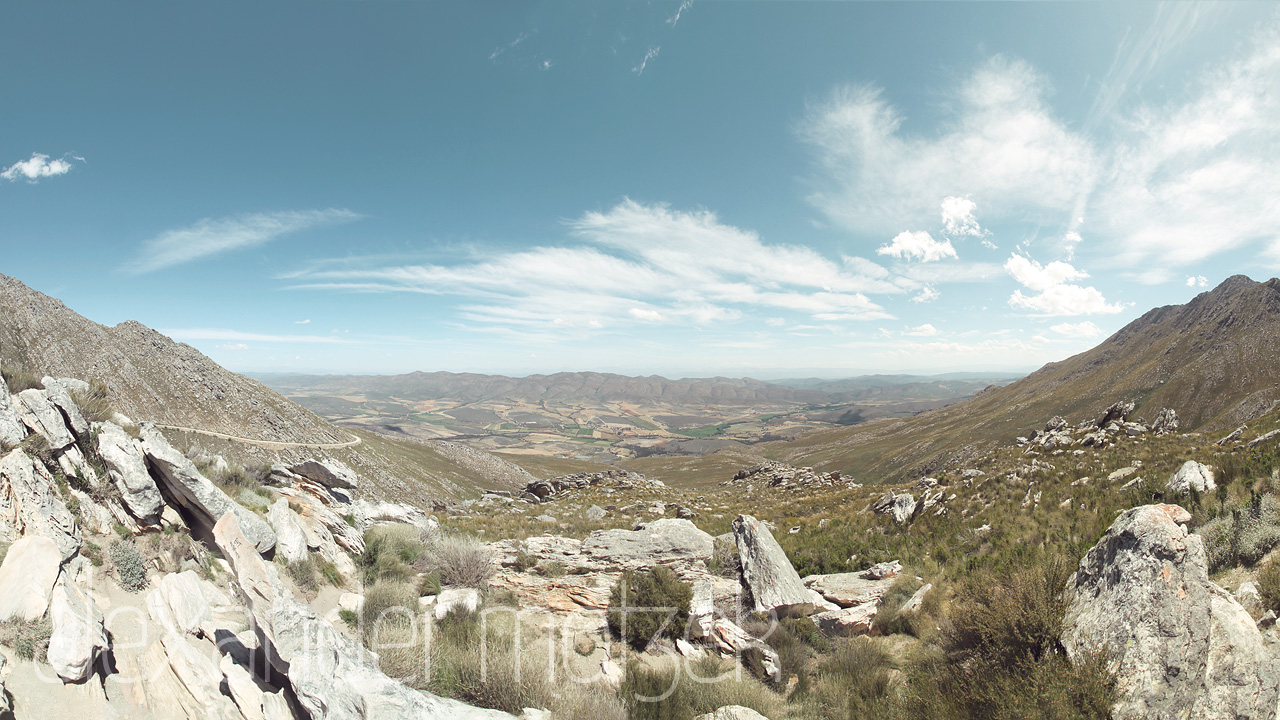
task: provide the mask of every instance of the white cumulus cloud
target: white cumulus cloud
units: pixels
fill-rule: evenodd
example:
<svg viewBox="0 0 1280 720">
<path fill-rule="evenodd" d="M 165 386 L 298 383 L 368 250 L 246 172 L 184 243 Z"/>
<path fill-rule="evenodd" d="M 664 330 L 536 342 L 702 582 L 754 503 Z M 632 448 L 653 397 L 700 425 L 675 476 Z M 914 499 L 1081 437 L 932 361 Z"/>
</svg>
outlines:
<svg viewBox="0 0 1280 720">
<path fill-rule="evenodd" d="M 946 234 L 953 236 L 970 236 L 979 237 L 985 234 L 974 214 L 977 204 L 968 198 L 952 196 L 943 199 L 941 206 L 941 214 Z"/>
<path fill-rule="evenodd" d="M 1203 288 L 1208 286 L 1208 279 L 1204 276 L 1189 276 L 1186 280 L 1186 285 L 1189 287 L 1199 287 Z"/>
<path fill-rule="evenodd" d="M 941 296 L 939 292 L 932 286 L 925 286 L 919 293 L 911 298 L 911 302 L 922 303 L 931 302 Z"/>
<path fill-rule="evenodd" d="M 926 231 L 914 232 L 904 231 L 895 236 L 891 242 L 877 249 L 877 254 L 891 256 L 895 258 L 910 259 L 917 259 L 923 262 L 937 261 L 946 258 L 956 258 L 957 254 L 949 240 L 944 239 L 940 241 L 936 240 Z"/>
<path fill-rule="evenodd" d="M 1055 333 L 1072 338 L 1096 338 L 1102 334 L 1101 329 L 1093 323 L 1088 321 L 1077 323 L 1064 323 L 1051 326 L 1050 330 Z"/>
<path fill-rule="evenodd" d="M 926 323 L 919 326 L 913 327 L 908 329 L 905 334 L 909 336 L 922 337 L 930 337 L 938 335 L 939 331 L 931 324 Z"/>
<path fill-rule="evenodd" d="M 32 182 L 36 182 L 42 178 L 64 175 L 72 169 L 73 163 L 65 157 L 52 160 L 48 154 L 34 153 L 29 159 L 15 163 L 0 171 L 0 178 L 11 181 L 22 179 Z"/>
<path fill-rule="evenodd" d="M 1007 301 L 1011 307 L 1029 310 L 1037 314 L 1048 316 L 1062 316 L 1119 313 L 1124 308 L 1120 305 L 1108 303 L 1102 293 L 1092 286 L 1087 287 L 1071 284 L 1071 281 L 1087 278 L 1088 274 L 1066 262 L 1055 261 L 1043 266 L 1039 263 L 1026 257 L 1014 254 L 1005 264 L 1005 268 L 1014 279 L 1035 294 L 1028 295 L 1017 289 Z"/>
</svg>

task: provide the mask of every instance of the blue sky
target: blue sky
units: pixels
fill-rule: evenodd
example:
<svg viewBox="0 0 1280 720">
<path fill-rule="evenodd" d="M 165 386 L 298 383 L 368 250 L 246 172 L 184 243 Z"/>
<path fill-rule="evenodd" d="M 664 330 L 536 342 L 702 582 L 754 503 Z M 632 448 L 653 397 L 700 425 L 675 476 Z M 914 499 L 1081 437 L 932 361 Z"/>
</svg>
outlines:
<svg viewBox="0 0 1280 720">
<path fill-rule="evenodd" d="M 898 3 L 708 2 L 677 3 L 477 2 L 9 4 L 0 10 L 7 41 L 0 46 L 0 212 L 5 247 L 0 269 L 107 326 L 132 318 L 191 344 L 233 370 L 378 373 L 440 370 L 511 373 L 599 370 L 641 374 L 781 376 L 1033 368 L 1087 349 L 1154 306 L 1184 302 L 1234 273 L 1269 279 L 1280 262 L 1280 16 L 1273 3 Z"/>
</svg>

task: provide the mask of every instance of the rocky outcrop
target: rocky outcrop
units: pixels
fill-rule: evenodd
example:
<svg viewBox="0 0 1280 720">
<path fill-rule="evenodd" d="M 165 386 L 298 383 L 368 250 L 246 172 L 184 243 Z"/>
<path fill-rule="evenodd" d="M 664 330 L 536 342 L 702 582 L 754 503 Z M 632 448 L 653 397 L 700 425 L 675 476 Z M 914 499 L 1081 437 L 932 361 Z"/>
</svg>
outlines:
<svg viewBox="0 0 1280 720">
<path fill-rule="evenodd" d="M 880 601 L 876 599 L 856 606 L 823 612 L 813 616 L 812 620 L 825 634 L 835 637 L 849 637 L 869 634 L 875 617 L 878 612 Z"/>
<path fill-rule="evenodd" d="M 35 535 L 51 539 L 58 548 L 62 559 L 66 560 L 75 555 L 81 545 L 81 531 L 72 515 L 57 494 L 53 478 L 41 463 L 34 461 L 21 450 L 13 450 L 0 460 L 0 537 L 11 540 L 18 537 Z"/>
<path fill-rule="evenodd" d="M 1151 432 L 1157 436 L 1162 436 L 1176 432 L 1179 427 L 1179 420 L 1175 411 L 1171 408 L 1162 408 L 1151 425 Z"/>
<path fill-rule="evenodd" d="M 357 474 L 342 463 L 332 460 L 308 460 L 288 468 L 291 472 L 323 485 L 329 488 L 356 489 L 359 483 Z"/>
<path fill-rule="evenodd" d="M 1113 422 L 1125 422 L 1135 407 L 1135 403 L 1130 401 L 1120 401 L 1110 405 L 1095 422 L 1096 426 L 1103 429 Z"/>
<path fill-rule="evenodd" d="M 0 621 L 11 619 L 28 621 L 40 618 L 49 606 L 52 592 L 59 573 L 62 557 L 57 545 L 46 537 L 30 536 L 19 539 L 11 545 L 0 567 Z"/>
<path fill-rule="evenodd" d="M 438 522 L 426 514 L 422 509 L 408 504 L 385 502 L 371 502 L 364 500 L 357 500 L 351 505 L 362 527 L 388 523 L 410 524 L 423 530 L 433 530 L 438 528 Z"/>
<path fill-rule="evenodd" d="M 255 545 L 242 533 L 237 517 L 227 513 L 213 528 L 214 540 L 230 564 L 254 620 L 254 629 L 272 667 L 287 677 L 302 708 L 313 720 L 400 719 L 430 720 L 434 718 L 455 718 L 459 720 L 510 720 L 513 716 L 418 692 L 378 671 L 375 656 L 315 616 L 310 609 L 296 601 L 277 575 L 275 569 L 263 561 Z"/>
<path fill-rule="evenodd" d="M 104 625 L 104 617 L 94 601 L 74 584 L 63 580 L 58 583 L 54 590 L 49 612 L 52 623 L 52 634 L 48 645 L 47 660 L 59 677 L 68 682 L 80 682 L 89 677 L 100 654 L 110 648 Z"/>
<path fill-rule="evenodd" d="M 716 619 L 710 637 L 712 643 L 724 653 L 735 655 L 743 664 L 757 676 L 775 682 L 781 681 L 782 677 L 781 663 L 778 654 L 767 644 L 752 636 L 737 625 L 727 619 Z"/>
<path fill-rule="evenodd" d="M 60 450 L 74 443 L 75 439 L 67 428 L 61 413 L 49 400 L 44 390 L 27 389 L 14 396 L 19 416 L 23 423 L 32 431 L 44 437 L 52 450 Z"/>
<path fill-rule="evenodd" d="M 268 518 L 277 537 L 276 554 L 288 562 L 296 562 L 306 559 L 308 551 L 308 542 L 298 515 L 290 508 L 288 499 L 281 497 L 273 504 L 269 513 Z"/>
<path fill-rule="evenodd" d="M 1210 492 L 1216 488 L 1213 471 L 1209 467 L 1194 461 L 1188 460 L 1166 481 L 1166 487 L 1169 492 L 1180 495 L 1186 495 L 1193 489 L 1198 493 Z"/>
<path fill-rule="evenodd" d="M 27 432 L 19 417 L 8 388 L 2 376 L 0 376 L 0 443 L 10 446 L 15 446 L 25 438 Z"/>
<path fill-rule="evenodd" d="M 529 482 L 525 487 L 525 497 L 534 500 L 545 499 L 555 494 L 593 486 L 604 485 L 618 489 L 631 489 L 639 487 L 661 487 L 660 483 L 640 474 L 621 470 L 609 470 L 600 472 L 584 472 Z"/>
<path fill-rule="evenodd" d="M 721 482 L 720 486 L 727 486 L 744 480 L 761 487 L 781 488 L 810 487 L 830 487 L 849 483 L 839 471 L 824 473 L 816 471 L 811 467 L 796 467 L 776 461 L 769 461 L 736 471 L 731 481 Z"/>
<path fill-rule="evenodd" d="M 1117 518 L 1099 542 L 1086 554 L 1067 587 L 1068 606 L 1063 643 L 1072 656 L 1097 649 L 1111 654 L 1119 681 L 1119 699 L 1113 710 L 1115 718 L 1196 719 L 1271 718 L 1276 715 L 1280 669 L 1250 616 L 1226 591 L 1209 581 L 1203 544 L 1199 536 L 1187 532 L 1190 513 L 1175 505 L 1152 505 L 1130 509 Z"/>
<path fill-rule="evenodd" d="M 870 509 L 877 514 L 890 514 L 898 524 L 905 523 L 914 515 L 917 505 L 915 498 L 909 493 L 897 493 L 889 490 L 872 503 Z"/>
<path fill-rule="evenodd" d="M 69 391 L 78 381 L 62 381 L 46 376 L 41 383 L 45 386 L 44 394 L 51 404 L 61 413 L 66 424 L 76 438 L 87 438 L 90 429 L 89 424 L 70 395 Z"/>
<path fill-rule="evenodd" d="M 871 570 L 853 573 L 842 573 L 806 576 L 803 580 L 805 586 L 818 592 L 823 598 L 844 608 L 849 608 L 872 602 L 877 603 L 888 591 L 895 582 L 895 575 L 875 577 Z"/>
<path fill-rule="evenodd" d="M 143 423 L 141 432 L 143 450 L 150 465 L 164 485 L 171 501 L 179 505 L 208 526 L 212 526 L 218 518 L 229 512 L 235 515 L 246 536 L 250 538 L 261 553 L 269 552 L 275 545 L 275 535 L 266 521 L 231 499 L 198 471 L 193 463 L 171 446 L 160 431 L 152 423 Z"/>
<path fill-rule="evenodd" d="M 809 615 L 819 611 L 824 603 L 805 586 L 767 527 L 751 515 L 740 515 L 731 523 L 741 563 L 743 583 L 750 589 L 756 612 L 776 614 L 781 617 Z"/>
<path fill-rule="evenodd" d="M 93 428 L 97 436 L 98 452 L 105 466 L 109 480 L 115 484 L 121 495 L 121 500 L 125 508 L 144 525 L 157 525 L 163 508 L 163 499 L 157 486 L 147 470 L 146 463 L 140 444 L 131 437 L 119 426 L 112 422 L 94 423 Z"/>
</svg>

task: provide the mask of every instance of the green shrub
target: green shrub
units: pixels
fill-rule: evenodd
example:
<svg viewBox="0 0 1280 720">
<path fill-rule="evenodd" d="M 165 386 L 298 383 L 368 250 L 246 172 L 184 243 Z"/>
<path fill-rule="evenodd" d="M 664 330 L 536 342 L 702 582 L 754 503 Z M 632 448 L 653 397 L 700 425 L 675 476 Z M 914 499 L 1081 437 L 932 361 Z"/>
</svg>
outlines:
<svg viewBox="0 0 1280 720">
<path fill-rule="evenodd" d="M 365 533 L 365 551 L 359 559 L 365 582 L 372 583 L 382 579 L 394 581 L 407 581 L 415 575 L 414 564 L 421 560 L 426 553 L 426 546 L 420 541 L 418 529 L 407 525 L 385 525 L 371 528 Z"/>
<path fill-rule="evenodd" d="M 558 578 L 563 577 L 566 573 L 566 569 L 563 563 L 557 561 L 549 560 L 538 563 L 535 569 L 540 575 L 550 578 Z"/>
<path fill-rule="evenodd" d="M 1242 506 L 1237 506 L 1233 503 L 1224 503 L 1221 514 L 1197 529 L 1203 540 L 1210 571 L 1214 572 L 1240 564 L 1253 565 L 1280 542 L 1280 503 L 1272 494 L 1253 494 L 1250 500 Z"/>
<path fill-rule="evenodd" d="M 1255 583 L 1258 589 L 1264 608 L 1280 613 L 1280 563 L 1273 560 L 1264 565 L 1259 573 Z"/>
<path fill-rule="evenodd" d="M 754 619 L 746 620 L 742 625 L 743 629 L 750 634 L 764 641 L 778 654 L 782 682 L 789 682 L 792 677 L 797 678 L 795 692 L 802 695 L 808 691 L 810 682 L 809 671 L 810 650 L 807 639 L 820 634 L 812 621 L 807 618 L 786 618 L 774 623 Z"/>
<path fill-rule="evenodd" d="M 339 618 L 347 625 L 350 627 L 357 627 L 360 621 L 360 617 L 357 612 L 347 609 L 339 609 Z"/>
<path fill-rule="evenodd" d="M 420 578 L 418 586 L 419 597 L 439 595 L 442 590 L 442 585 L 439 573 L 432 572 L 424 575 Z"/>
<path fill-rule="evenodd" d="M 864 637 L 857 637 L 839 643 L 833 653 L 819 667 L 813 690 L 805 703 L 813 716 L 837 720 L 856 720 L 862 718 L 893 718 L 899 713 L 892 693 L 891 681 L 894 664 L 890 655 L 879 641 Z"/>
<path fill-rule="evenodd" d="M 902 605 L 910 599 L 921 584 L 912 576 L 904 572 L 894 583 L 882 599 L 873 623 L 873 633 L 881 635 L 898 634 L 917 634 L 913 621 L 916 617 L 911 613 L 904 614 L 899 612 Z"/>
<path fill-rule="evenodd" d="M 611 592 L 610 607 L 607 617 L 608 626 L 618 636 L 638 648 L 644 648 L 659 637 L 680 638 L 685 634 L 692 596 L 692 585 L 682 581 L 666 566 L 655 566 L 647 572 L 624 572 Z"/>
<path fill-rule="evenodd" d="M 91 562 L 94 567 L 100 567 L 104 564 L 104 560 L 101 547 L 91 541 L 85 540 L 82 544 L 79 553 Z"/>
<path fill-rule="evenodd" d="M 133 543 L 117 539 L 111 546 L 109 552 L 116 571 L 117 579 L 121 588 L 129 592 L 139 592 L 147 587 L 148 583 L 146 570 L 142 559 Z"/>
<path fill-rule="evenodd" d="M 784 717 L 784 705 L 780 697 L 766 686 L 746 675 L 739 675 L 733 663 L 708 654 L 690 665 L 686 676 L 683 665 L 668 665 L 658 668 L 646 667 L 635 661 L 628 664 L 619 693 L 631 720 L 689 720 L 725 706 L 736 705 L 750 708 L 770 718 Z"/>
<path fill-rule="evenodd" d="M 24 660 L 35 660 L 44 661 L 52 633 L 52 626 L 49 617 L 45 616 L 33 621 L 12 620 L 0 622 L 0 644 L 13 648 L 18 657 Z"/>
<path fill-rule="evenodd" d="M 1005 720 L 1108 718 L 1115 698 L 1115 679 L 1109 672 L 1105 656 L 1089 656 L 1068 660 L 1060 639 L 1066 607 L 1062 592 L 1073 565 L 1060 558 L 1049 557 L 1020 566 L 1009 566 L 997 572 L 985 571 L 962 581 L 953 602 L 949 629 L 942 635 L 940 652 L 924 658 L 913 668 L 907 713 L 914 718 L 942 717 Z"/>
</svg>

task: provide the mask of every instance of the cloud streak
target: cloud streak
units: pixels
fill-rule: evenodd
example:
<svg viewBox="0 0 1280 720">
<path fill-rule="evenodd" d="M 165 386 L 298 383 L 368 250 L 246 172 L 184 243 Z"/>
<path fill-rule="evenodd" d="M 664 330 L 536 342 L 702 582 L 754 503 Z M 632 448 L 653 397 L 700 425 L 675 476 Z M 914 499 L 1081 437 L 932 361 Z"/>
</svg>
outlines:
<svg viewBox="0 0 1280 720">
<path fill-rule="evenodd" d="M 354 221 L 361 216 L 347 209 L 326 209 L 322 210 L 294 211 L 243 215 L 229 218 L 203 219 L 191 226 L 167 231 L 144 243 L 134 259 L 121 268 L 129 274 L 145 274 L 210 256 L 267 243 L 282 236 L 312 228 Z"/>
</svg>

